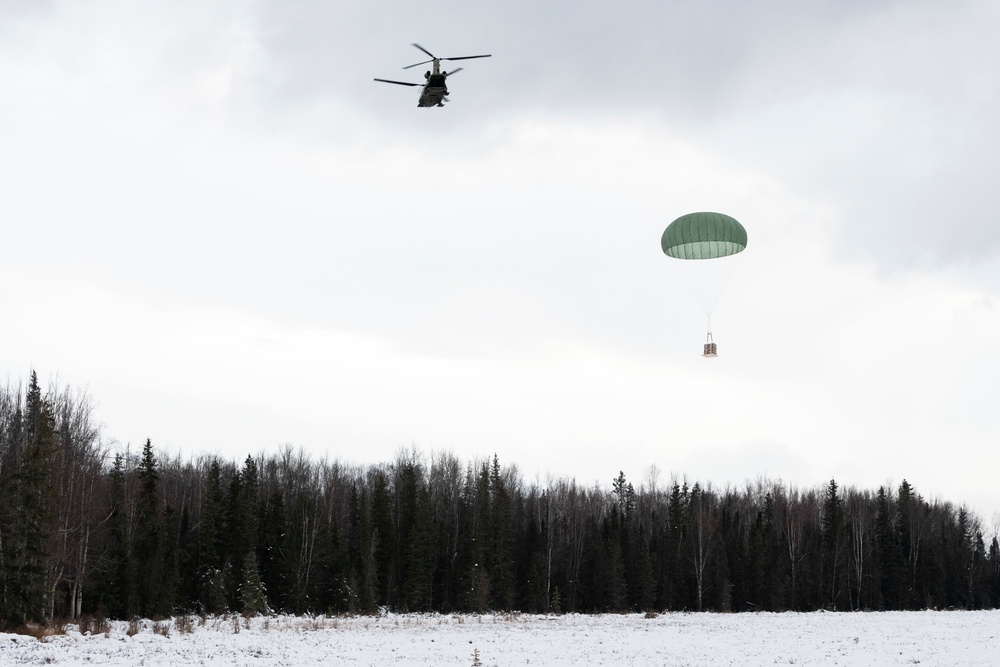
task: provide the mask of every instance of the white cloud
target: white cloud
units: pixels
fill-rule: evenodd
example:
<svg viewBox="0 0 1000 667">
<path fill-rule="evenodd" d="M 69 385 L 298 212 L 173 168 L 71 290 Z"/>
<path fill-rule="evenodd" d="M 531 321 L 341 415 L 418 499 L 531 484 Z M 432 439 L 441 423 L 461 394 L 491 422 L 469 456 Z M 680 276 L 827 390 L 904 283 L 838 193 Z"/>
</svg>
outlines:
<svg viewBox="0 0 1000 667">
<path fill-rule="evenodd" d="M 368 463 L 413 443 L 470 457 L 495 453 L 523 469 L 607 481 L 620 469 L 637 481 L 649 464 L 723 484 L 768 474 L 808 485 L 828 479 L 869 486 L 905 477 L 927 492 L 1000 509 L 987 475 L 997 420 L 988 403 L 999 360 L 990 343 L 1000 335 L 989 148 L 996 140 L 988 43 L 982 52 L 956 28 L 975 16 L 986 31 L 995 10 L 972 2 L 941 13 L 887 3 L 873 9 L 826 7 L 823 21 L 791 6 L 743 17 L 767 30 L 759 40 L 735 18 L 720 33 L 736 40 L 718 54 L 699 26 L 715 25 L 720 6 L 636 12 L 618 27 L 644 25 L 633 41 L 624 39 L 596 4 L 583 11 L 584 42 L 554 29 L 565 17 L 536 8 L 527 17 L 461 7 L 435 34 L 406 36 L 395 23 L 361 40 L 349 36 L 376 23 L 368 6 L 180 4 L 147 9 L 100 2 L 89 12 L 67 3 L 16 19 L 19 29 L 0 32 L 0 82 L 17 102 L 0 110 L 5 151 L 0 163 L 6 258 L 0 274 L 18 318 L 0 345 L 0 366 L 15 376 L 30 365 L 91 389 L 112 437 L 239 457 L 286 442 Z M 712 318 L 721 358 L 700 359 L 705 318 L 658 248 L 659 234 L 672 219 L 691 210 L 727 211 L 746 225 L 751 240 Z M 452 103 L 443 110 L 416 109 L 412 91 L 378 87 L 370 78 L 398 74 L 414 39 L 441 53 L 496 51 L 457 78 Z M 916 48 L 931 36 L 940 39 L 944 65 Z M 655 43 L 652 60 L 636 56 Z"/>
</svg>

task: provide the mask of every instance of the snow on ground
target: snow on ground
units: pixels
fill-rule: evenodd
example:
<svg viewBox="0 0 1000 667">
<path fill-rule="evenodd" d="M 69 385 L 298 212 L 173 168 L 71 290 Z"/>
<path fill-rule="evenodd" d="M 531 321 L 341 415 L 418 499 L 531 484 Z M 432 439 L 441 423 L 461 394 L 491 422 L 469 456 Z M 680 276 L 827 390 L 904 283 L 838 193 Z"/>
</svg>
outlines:
<svg viewBox="0 0 1000 667">
<path fill-rule="evenodd" d="M 728 665 L 923 665 L 1000 665 L 1000 611 L 964 612 L 921 612 L 867 613 L 696 614 L 670 613 L 647 619 L 644 615 L 383 615 L 376 617 L 351 617 L 193 618 L 188 633 L 176 621 L 142 622 L 132 637 L 127 622 L 111 622 L 108 633 L 82 634 L 76 626 L 68 626 L 66 634 L 39 639 L 0 632 L 0 665 L 199 665 L 284 666 L 307 665 L 473 665 L 477 657 L 482 666 L 535 665 L 711 666 Z"/>
</svg>

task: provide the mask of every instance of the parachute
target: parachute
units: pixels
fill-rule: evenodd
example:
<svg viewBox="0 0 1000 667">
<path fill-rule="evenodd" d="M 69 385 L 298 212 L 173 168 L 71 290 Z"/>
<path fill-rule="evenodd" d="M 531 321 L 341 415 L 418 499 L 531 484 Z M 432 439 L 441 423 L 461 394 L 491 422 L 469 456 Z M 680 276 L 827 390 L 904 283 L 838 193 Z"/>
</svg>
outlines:
<svg viewBox="0 0 1000 667">
<path fill-rule="evenodd" d="M 747 234 L 745 228 L 736 220 L 728 215 L 712 212 L 694 212 L 679 217 L 668 226 L 661 236 L 661 248 L 667 256 L 676 260 L 675 267 L 696 298 L 708 318 L 708 331 L 703 356 L 717 357 L 717 347 L 713 339 L 711 329 L 711 314 L 734 268 L 736 256 L 747 247 Z"/>
</svg>

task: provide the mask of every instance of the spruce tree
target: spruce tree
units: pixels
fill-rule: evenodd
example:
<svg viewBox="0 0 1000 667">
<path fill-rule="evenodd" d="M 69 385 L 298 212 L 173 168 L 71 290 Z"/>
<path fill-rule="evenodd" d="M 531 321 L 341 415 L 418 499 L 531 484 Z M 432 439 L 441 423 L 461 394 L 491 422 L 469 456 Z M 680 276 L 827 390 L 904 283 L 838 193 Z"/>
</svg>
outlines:
<svg viewBox="0 0 1000 667">
<path fill-rule="evenodd" d="M 601 596 L 596 600 L 598 610 L 610 612 L 624 612 L 627 596 L 627 587 L 625 575 L 625 565 L 621 547 L 620 524 L 616 517 L 606 517 L 602 522 L 601 536 L 595 573 L 597 577 L 598 589 Z"/>
<path fill-rule="evenodd" d="M 398 577 L 398 560 L 396 526 L 392 518 L 392 503 L 387 476 L 383 470 L 377 470 L 374 476 L 372 488 L 371 505 L 372 539 L 368 559 L 373 560 L 376 591 L 376 608 L 385 605 L 391 606 L 398 603 L 399 584 Z"/>
<path fill-rule="evenodd" d="M 0 610 L 0 624 L 12 625 L 42 619 L 49 607 L 46 583 L 49 542 L 54 531 L 54 511 L 49 501 L 53 494 L 54 461 L 56 453 L 55 422 L 51 407 L 39 394 L 36 376 L 33 372 L 23 432 L 29 438 L 22 456 L 9 480 L 8 496 L 17 509 L 3 535 L 3 542 L 0 546 L 0 578 L 2 578 L 3 606 Z"/>
<path fill-rule="evenodd" d="M 260 534 L 258 568 L 269 602 L 269 608 L 279 610 L 287 610 L 287 587 L 289 579 L 286 561 L 282 553 L 286 529 L 284 498 L 280 490 L 274 490 L 265 504 L 260 525 Z"/>
<path fill-rule="evenodd" d="M 641 611 L 651 611 L 654 607 L 656 593 L 652 557 L 650 551 L 650 539 L 645 525 L 639 522 L 633 532 L 631 524 L 628 528 L 627 557 L 626 573 L 628 577 L 630 608 Z"/>
<path fill-rule="evenodd" d="M 353 603 L 362 611 L 371 614 L 376 612 L 379 604 L 379 576 L 377 554 L 380 548 L 379 535 L 373 524 L 371 498 L 360 489 L 354 488 L 352 492 L 353 503 L 352 522 L 354 536 L 352 554 L 352 577 L 355 583 L 351 586 Z"/>
<path fill-rule="evenodd" d="M 130 588 L 133 582 L 129 575 L 131 568 L 131 546 L 128 539 L 127 515 L 125 508 L 125 461 L 121 453 L 116 453 L 110 474 L 110 503 L 109 526 L 107 547 L 101 572 L 100 598 L 101 604 L 111 618 L 127 618 L 130 614 L 129 600 L 134 597 Z"/>
<path fill-rule="evenodd" d="M 889 499 L 885 487 L 879 487 L 876 496 L 876 521 L 875 530 L 877 575 L 878 579 L 876 609 L 892 610 L 900 608 L 901 586 L 900 580 L 901 570 L 899 547 L 890 516 Z"/>
<path fill-rule="evenodd" d="M 833 608 L 839 608 L 839 602 L 844 591 L 841 578 L 841 572 L 845 564 L 842 556 L 842 552 L 845 539 L 845 521 L 842 498 L 839 493 L 836 481 L 831 479 L 827 489 L 822 519 L 823 559 L 823 570 L 825 574 L 826 603 Z"/>
<path fill-rule="evenodd" d="M 244 558 L 243 580 L 239 591 L 242 613 L 247 616 L 266 614 L 270 612 L 266 597 L 265 588 L 260 576 L 255 551 L 249 551 Z"/>
<path fill-rule="evenodd" d="M 918 501 L 915 491 L 905 478 L 900 485 L 897 495 L 897 510 L 895 528 L 896 539 L 899 545 L 903 573 L 901 577 L 900 604 L 899 609 L 908 609 L 918 606 L 917 583 L 917 565 L 920 556 L 919 549 L 919 535 L 915 535 L 916 519 L 915 515 L 918 510 Z"/>
<path fill-rule="evenodd" d="M 151 440 L 147 439 L 139 465 L 138 474 L 140 485 L 137 509 L 137 525 L 134 550 L 135 557 L 133 575 L 135 579 L 133 586 L 139 593 L 139 603 L 138 614 L 149 618 L 157 613 L 170 613 L 173 609 L 162 609 L 157 605 L 161 600 L 162 571 L 161 534 L 161 517 L 159 508 L 158 483 L 159 477 L 158 464 L 152 448 Z"/>
<path fill-rule="evenodd" d="M 244 511 L 243 518 L 243 535 L 241 544 L 247 547 L 247 551 L 256 550 L 258 542 L 259 530 L 258 518 L 260 506 L 260 483 L 257 462 L 253 457 L 247 456 L 243 468 L 241 477 L 242 483 L 242 503 Z"/>
<path fill-rule="evenodd" d="M 548 609 L 548 593 L 547 588 L 545 534 L 546 526 L 539 505 L 545 502 L 544 493 L 541 499 L 537 496 L 532 496 L 529 500 L 530 505 L 526 511 L 528 519 L 517 553 L 519 577 L 517 577 L 520 587 L 520 608 L 530 613 L 545 613 Z"/>
<path fill-rule="evenodd" d="M 160 544 L 160 560 L 158 567 L 160 578 L 157 597 L 153 600 L 152 608 L 154 616 L 172 616 L 178 608 L 184 606 L 181 600 L 182 583 L 181 570 L 182 561 L 181 542 L 181 518 L 173 507 L 168 505 L 164 509 L 162 517 L 162 538 Z"/>
<path fill-rule="evenodd" d="M 1000 541 L 995 535 L 991 542 L 988 554 L 987 581 L 988 607 L 994 609 L 1000 607 Z"/>
<path fill-rule="evenodd" d="M 492 609 L 507 610 L 512 609 L 514 594 L 513 547 L 513 528 L 511 516 L 511 498 L 502 477 L 498 457 L 494 454 L 490 475 L 490 493 L 491 497 L 490 510 L 490 583 Z"/>
<path fill-rule="evenodd" d="M 199 571 L 201 579 L 200 600 L 207 613 L 220 613 L 228 609 L 226 598 L 223 545 L 224 515 L 224 498 L 222 490 L 221 471 L 218 460 L 213 460 L 209 468 L 199 530 Z"/>
<path fill-rule="evenodd" d="M 43 408 L 43 399 L 36 372 L 33 369 L 30 375 L 28 388 L 25 397 L 25 410 L 21 429 L 23 440 L 22 447 L 27 447 L 36 441 L 36 434 L 41 424 L 41 415 Z"/>
<path fill-rule="evenodd" d="M 490 573 L 491 569 L 490 556 L 490 540 L 493 533 L 491 501 L 489 487 L 489 470 L 487 464 L 483 462 L 477 474 L 469 468 L 466 480 L 466 548 L 467 554 L 465 560 L 467 570 L 465 587 L 466 591 L 466 610 L 481 613 L 487 610 L 490 604 Z"/>
<path fill-rule="evenodd" d="M 251 538 L 249 528 L 251 511 L 248 505 L 241 472 L 237 470 L 231 477 L 225 497 L 223 545 L 228 572 L 230 589 L 228 593 L 229 600 L 238 600 L 238 591 L 243 581 L 243 561 L 245 554 L 254 547 L 255 540 Z"/>
<path fill-rule="evenodd" d="M 680 610 L 691 607 L 693 600 L 689 594 L 687 583 L 688 579 L 682 566 L 682 551 L 687 531 L 687 518 L 689 498 L 689 492 L 686 482 L 682 486 L 674 481 L 668 503 L 668 525 L 666 538 L 664 578 L 662 584 L 664 592 L 665 607 L 675 610 Z"/>
<path fill-rule="evenodd" d="M 399 530 L 401 549 L 402 609 L 408 611 L 430 611 L 433 600 L 434 537 L 432 525 L 430 493 L 420 474 L 420 467 L 410 460 L 401 465 L 400 476 L 399 503 Z"/>
</svg>

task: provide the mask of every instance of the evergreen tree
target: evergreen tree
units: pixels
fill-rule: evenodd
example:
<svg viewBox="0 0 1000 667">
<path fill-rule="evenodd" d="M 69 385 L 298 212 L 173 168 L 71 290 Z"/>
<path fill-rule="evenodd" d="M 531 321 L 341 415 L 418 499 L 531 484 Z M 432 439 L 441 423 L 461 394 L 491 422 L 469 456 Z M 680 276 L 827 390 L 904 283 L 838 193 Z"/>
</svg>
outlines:
<svg viewBox="0 0 1000 667">
<path fill-rule="evenodd" d="M 267 601 L 264 584 L 261 580 L 255 552 L 250 550 L 244 558 L 244 578 L 241 584 L 239 592 L 242 612 L 245 616 L 251 616 L 270 613 Z"/>
<path fill-rule="evenodd" d="M 541 507 L 543 501 L 534 494 L 529 500 L 529 506 L 525 512 L 528 518 L 525 525 L 524 536 L 516 555 L 518 561 L 516 569 L 518 573 L 517 580 L 520 584 L 520 608 L 530 613 L 542 613 L 548 611 L 548 598 L 546 569 L 546 550 L 543 535 L 548 528 L 547 517 L 543 518 Z"/>
<path fill-rule="evenodd" d="M 668 525 L 665 543 L 665 566 L 663 586 L 664 592 L 664 607 L 675 610 L 690 609 L 693 605 L 693 600 L 689 593 L 688 578 L 682 565 L 682 552 L 687 532 L 687 520 L 689 492 L 686 482 L 682 486 L 676 482 L 672 486 L 671 494 L 668 503 Z"/>
<path fill-rule="evenodd" d="M 218 460 L 213 460 L 209 468 L 199 530 L 199 571 L 201 578 L 201 587 L 200 598 L 203 608 L 209 613 L 218 614 L 228 609 L 225 581 L 225 563 L 223 549 L 224 511 L 224 498 L 222 490 L 221 469 Z"/>
<path fill-rule="evenodd" d="M 403 585 L 401 609 L 408 611 L 427 611 L 432 608 L 433 586 L 434 547 L 430 495 L 420 476 L 420 467 L 413 461 L 404 461 L 400 467 L 399 484 L 399 539 L 402 552 L 400 556 L 401 578 Z"/>
<path fill-rule="evenodd" d="M 373 613 L 377 610 L 379 602 L 378 569 L 377 554 L 379 547 L 378 536 L 373 524 L 370 498 L 366 497 L 365 493 L 355 485 L 352 489 L 352 528 L 353 534 L 351 554 L 352 572 L 349 588 L 351 592 L 350 607 L 356 606 L 365 613 Z"/>
<path fill-rule="evenodd" d="M 461 540 L 459 544 L 458 570 L 461 598 L 460 609 L 466 611 L 484 611 L 489 607 L 490 589 L 489 543 L 492 532 L 492 513 L 489 494 L 489 471 L 484 463 L 476 473 L 471 465 L 467 467 L 462 492 Z"/>
<path fill-rule="evenodd" d="M 842 608 L 841 603 L 845 590 L 843 584 L 842 572 L 846 564 L 842 554 L 845 540 L 845 520 L 842 500 L 835 480 L 831 480 L 827 488 L 822 520 L 823 554 L 822 566 L 825 573 L 825 582 L 826 592 L 820 596 L 822 600 L 833 608 Z"/>
<path fill-rule="evenodd" d="M 256 460 L 250 456 L 246 457 L 241 475 L 242 487 L 241 505 L 244 511 L 241 518 L 243 523 L 241 533 L 240 544 L 245 547 L 247 552 L 251 550 L 256 550 L 258 543 L 259 529 L 258 514 L 260 506 L 260 483 L 258 466 Z"/>
<path fill-rule="evenodd" d="M 248 455 L 245 460 L 239 477 L 240 481 L 238 499 L 235 507 L 230 508 L 231 521 L 232 547 L 234 553 L 240 555 L 239 569 L 241 573 L 246 565 L 245 560 L 247 553 L 258 551 L 260 536 L 259 516 L 261 511 L 260 488 L 260 477 L 257 461 Z M 246 574 L 241 574 L 241 580 L 246 580 Z M 258 557 L 256 566 L 260 569 L 260 561 Z"/>
<path fill-rule="evenodd" d="M 764 504 L 762 535 L 763 544 L 762 548 L 764 556 L 762 602 L 763 609 L 770 611 L 782 611 L 781 602 L 783 596 L 783 581 L 782 570 L 779 564 L 781 551 L 778 541 L 778 531 L 776 523 L 775 502 L 773 495 L 769 492 L 765 495 Z"/>
<path fill-rule="evenodd" d="M 0 624 L 14 625 L 30 620 L 41 620 L 49 606 L 46 582 L 49 541 L 54 531 L 54 512 L 49 501 L 53 494 L 52 483 L 54 459 L 56 453 L 55 422 L 51 407 L 48 402 L 40 398 L 36 375 L 32 372 L 23 431 L 28 440 L 22 456 L 9 480 L 8 498 L 12 501 L 10 509 L 16 508 L 16 513 L 6 520 L 10 523 L 2 532 L 3 541 L 0 545 L 0 589 L 4 593 L 0 610 Z"/>
<path fill-rule="evenodd" d="M 889 499 L 885 487 L 880 487 L 876 496 L 876 545 L 879 579 L 880 604 L 876 607 L 891 610 L 904 608 L 903 596 L 904 574 L 901 550 L 890 514 Z"/>
<path fill-rule="evenodd" d="M 502 477 L 498 457 L 494 455 L 490 473 L 490 559 L 490 579 L 491 605 L 493 609 L 508 610 L 512 608 L 514 596 L 513 547 L 513 529 L 511 515 L 511 499 Z"/>
<path fill-rule="evenodd" d="M 159 606 L 162 601 L 161 590 L 162 583 L 161 520 L 157 487 L 159 478 L 158 466 L 150 440 L 146 440 L 138 470 L 138 475 L 140 484 L 137 511 L 137 528 L 134 540 L 134 554 L 132 576 L 135 580 L 129 587 L 138 591 L 139 595 L 137 614 L 148 618 L 159 613 L 169 614 L 173 609 L 163 609 Z"/>
<path fill-rule="evenodd" d="M 243 581 L 243 561 L 247 552 L 255 546 L 255 536 L 251 538 L 249 516 L 253 514 L 252 509 L 248 505 L 241 472 L 237 470 L 230 479 L 224 502 L 223 541 L 225 555 L 224 559 L 225 567 L 229 574 L 228 580 L 229 586 L 227 597 L 232 600 L 238 600 L 238 590 Z"/>
<path fill-rule="evenodd" d="M 162 519 L 162 537 L 158 570 L 160 574 L 160 578 L 157 597 L 153 601 L 152 608 L 154 616 L 172 616 L 179 606 L 183 606 L 181 599 L 181 591 L 182 587 L 181 570 L 183 558 L 181 547 L 181 518 L 173 507 L 168 505 L 164 509 Z"/>
<path fill-rule="evenodd" d="M 38 431 L 42 426 L 42 414 L 44 403 L 36 371 L 32 370 L 30 374 L 29 383 L 25 398 L 25 411 L 22 423 L 23 447 L 29 446 L 37 441 L 36 436 Z M 54 419 L 50 419 L 50 426 L 54 429 Z M 49 417 L 53 418 L 50 405 Z"/>
<path fill-rule="evenodd" d="M 748 537 L 747 566 L 746 576 L 749 581 L 747 593 L 747 601 L 751 609 L 762 610 L 770 610 L 769 588 L 766 574 L 769 563 L 768 541 L 767 536 L 768 528 L 763 511 L 757 511 Z"/>
<path fill-rule="evenodd" d="M 387 476 L 384 471 L 378 470 L 374 476 L 371 501 L 371 517 L 372 527 L 371 550 L 367 556 L 375 561 L 368 566 L 374 566 L 372 572 L 375 576 L 376 594 L 375 607 L 398 604 L 399 579 L 398 574 L 397 539 L 395 525 L 392 519 L 392 505 Z"/>
<path fill-rule="evenodd" d="M 289 578 L 285 559 L 282 553 L 286 530 L 284 503 L 284 497 L 280 490 L 276 490 L 269 496 L 265 506 L 260 528 L 259 561 L 260 575 L 268 596 L 270 609 L 286 610 L 286 592 Z"/>
<path fill-rule="evenodd" d="M 751 588 L 753 582 L 746 576 L 745 571 L 752 568 L 747 562 L 747 548 L 741 524 L 741 514 L 735 494 L 726 494 L 720 503 L 719 514 L 719 530 L 722 546 L 717 577 L 717 598 L 716 607 L 723 612 L 738 611 L 753 607 Z"/>
<path fill-rule="evenodd" d="M 992 540 L 988 556 L 988 580 L 987 591 L 988 599 L 987 606 L 994 609 L 1000 607 L 1000 540 L 995 536 Z"/>
<path fill-rule="evenodd" d="M 919 605 L 917 587 L 917 565 L 920 560 L 919 544 L 920 536 L 915 531 L 919 526 L 916 515 L 918 501 L 915 491 L 905 478 L 900 485 L 897 496 L 897 512 L 895 529 L 896 537 L 900 550 L 903 573 L 901 577 L 901 585 L 899 609 L 915 608 Z"/>
<path fill-rule="evenodd" d="M 134 582 L 129 574 L 131 569 L 131 549 L 125 504 L 125 462 L 121 453 L 116 453 L 110 475 L 110 523 L 107 548 L 102 571 L 101 604 L 112 618 L 126 618 L 130 616 L 130 600 L 137 599 L 137 594 L 130 588 Z"/>
<path fill-rule="evenodd" d="M 348 579 L 351 571 L 349 552 L 345 534 L 333 517 L 321 517 L 317 541 L 317 559 L 314 577 L 316 596 L 316 608 L 338 613 L 353 611 L 349 601 L 352 589 Z"/>
<path fill-rule="evenodd" d="M 988 563 L 984 539 L 982 533 L 977 531 L 971 568 L 970 595 L 972 609 L 981 609 L 989 605 L 989 593 L 986 578 Z"/>
<path fill-rule="evenodd" d="M 633 537 L 631 525 L 624 534 L 627 539 L 626 548 L 626 568 L 625 573 L 628 580 L 628 593 L 629 607 L 634 610 L 647 611 L 653 610 L 655 602 L 655 583 L 652 558 L 650 551 L 650 541 L 645 525 L 638 524 Z"/>
<path fill-rule="evenodd" d="M 615 612 L 626 611 L 627 587 L 625 573 L 625 565 L 621 546 L 620 523 L 617 516 L 607 517 L 602 522 L 601 538 L 596 570 L 596 584 L 595 589 L 600 591 L 600 597 L 596 607 L 602 611 Z"/>
<path fill-rule="evenodd" d="M 618 509 L 625 515 L 629 515 L 634 508 L 635 494 L 632 484 L 627 482 L 626 478 L 623 471 L 619 471 L 619 476 L 612 481 L 612 492 L 617 504 Z"/>
<path fill-rule="evenodd" d="M 203 588 L 202 599 L 203 607 L 206 613 L 216 615 L 226 613 L 229 609 L 227 596 L 226 572 L 221 568 L 210 567 L 203 573 Z"/>
<path fill-rule="evenodd" d="M 197 532 L 191 528 L 190 508 L 186 503 L 181 511 L 176 554 L 177 570 L 179 574 L 178 579 L 178 594 L 175 604 L 186 610 L 197 609 L 199 601 L 200 585 L 199 573 L 197 567 L 196 555 L 198 551 L 197 540 Z"/>
</svg>

